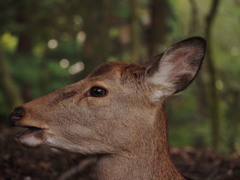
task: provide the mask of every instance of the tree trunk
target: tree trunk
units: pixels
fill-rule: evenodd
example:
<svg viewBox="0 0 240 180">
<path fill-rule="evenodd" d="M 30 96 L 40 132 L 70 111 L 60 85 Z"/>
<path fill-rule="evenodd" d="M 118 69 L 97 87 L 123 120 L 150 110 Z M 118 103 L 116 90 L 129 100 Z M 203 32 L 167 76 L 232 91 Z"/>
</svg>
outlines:
<svg viewBox="0 0 240 180">
<path fill-rule="evenodd" d="M 167 0 L 152 0 L 150 6 L 151 19 L 151 23 L 149 28 L 148 37 L 148 52 L 151 57 L 157 53 L 160 53 L 163 49 L 162 45 L 164 44 L 165 39 L 166 35 L 169 31 L 169 27 L 167 25 L 168 18 L 171 17 L 171 10 L 169 4 Z"/>
<path fill-rule="evenodd" d="M 236 143 L 238 132 L 239 121 L 240 111 L 239 113 L 240 105 L 240 93 L 239 91 L 236 91 L 231 93 L 232 96 L 230 105 L 231 104 L 232 105 L 229 111 L 229 115 L 228 115 L 230 123 L 229 132 L 229 149 L 231 153 L 237 152 L 236 151 Z"/>
<path fill-rule="evenodd" d="M 29 34 L 25 32 L 21 32 L 23 33 L 20 33 L 19 38 L 17 50 L 18 51 L 18 55 L 29 56 L 32 54 L 32 40 Z"/>
<path fill-rule="evenodd" d="M 8 107 L 12 109 L 14 107 L 23 103 L 22 99 L 15 85 L 8 69 L 8 67 L 5 60 L 2 50 L 1 45 L 0 46 L 0 77 L 1 75 L 0 82 L 1 92 L 3 93 L 5 100 L 6 103 Z"/>
<path fill-rule="evenodd" d="M 189 33 L 187 33 L 191 36 L 192 36 L 196 33 L 198 33 L 199 22 L 198 19 L 198 11 L 197 4 L 195 0 L 189 0 L 189 1 L 191 8 L 191 13 L 190 18 L 191 16 L 190 24 Z"/>
<path fill-rule="evenodd" d="M 136 0 L 130 0 L 130 24 L 131 42 L 131 48 L 130 50 L 131 60 L 137 62 L 139 59 L 140 49 L 140 45 L 139 28 L 140 28 L 139 26 L 137 12 L 137 4 Z"/>
<path fill-rule="evenodd" d="M 32 56 L 32 50 L 33 44 L 31 34 L 32 33 L 30 29 L 29 31 L 29 27 L 28 25 L 30 21 L 31 20 L 29 20 L 31 16 L 30 11 L 27 16 L 24 12 L 30 9 L 29 7 L 27 8 L 23 6 L 20 5 L 18 8 L 19 14 L 16 20 L 17 20 L 18 24 L 20 24 L 25 28 L 21 31 L 19 31 L 18 40 L 17 53 L 16 53 L 18 57 L 28 57 Z M 31 88 L 26 84 L 22 84 L 21 89 L 21 93 L 22 97 L 25 102 L 29 101 L 32 99 L 31 92 Z M 16 58 L 17 60 L 19 59 L 17 58 Z"/>
<path fill-rule="evenodd" d="M 17 52 L 17 56 L 20 57 L 28 57 L 32 56 L 32 40 L 30 36 L 30 35 L 25 32 L 21 32 L 23 33 L 20 33 L 18 39 L 19 39 L 18 43 Z M 25 102 L 30 101 L 32 98 L 31 91 L 31 87 L 27 84 L 22 84 L 21 89 L 21 94 Z"/>
<path fill-rule="evenodd" d="M 196 83 L 195 93 L 197 98 L 198 106 L 198 114 L 200 117 L 204 117 L 208 116 L 207 111 L 209 104 L 207 97 L 208 97 L 207 84 L 204 80 L 203 75 L 201 72 L 197 77 L 195 81 Z M 193 36 L 200 33 L 199 30 L 199 20 L 198 16 L 199 16 L 197 4 L 196 1 L 198 0 L 189 0 L 191 11 L 190 17 L 191 17 L 189 25 L 189 36 Z M 205 71 L 205 67 L 206 66 L 202 67 L 201 71 Z"/>
<path fill-rule="evenodd" d="M 87 35 L 86 40 L 84 46 L 84 54 L 85 62 L 84 60 L 85 66 L 85 68 L 83 72 L 83 76 L 88 74 L 88 73 L 92 71 L 92 68 L 94 68 L 100 64 L 106 61 L 110 52 L 110 47 L 109 32 L 111 13 L 110 15 L 111 10 L 110 6 L 111 2 L 110 0 L 104 0 L 98 1 L 99 5 L 96 5 L 96 1 L 90 0 L 89 0 L 84 1 L 84 2 L 87 12 L 83 13 L 84 23 L 84 29 Z"/>
<path fill-rule="evenodd" d="M 220 103 L 218 91 L 216 88 L 217 74 L 214 62 L 214 60 L 212 52 L 212 44 L 211 33 L 215 17 L 216 17 L 218 6 L 219 8 L 219 0 L 212 0 L 212 2 L 210 10 L 206 18 L 206 24 L 205 35 L 208 45 L 207 51 L 208 67 L 208 71 L 210 78 L 210 94 L 212 99 L 211 108 L 211 125 L 212 141 L 213 149 L 218 152 L 221 139 L 221 128 L 220 111 L 219 107 Z"/>
</svg>

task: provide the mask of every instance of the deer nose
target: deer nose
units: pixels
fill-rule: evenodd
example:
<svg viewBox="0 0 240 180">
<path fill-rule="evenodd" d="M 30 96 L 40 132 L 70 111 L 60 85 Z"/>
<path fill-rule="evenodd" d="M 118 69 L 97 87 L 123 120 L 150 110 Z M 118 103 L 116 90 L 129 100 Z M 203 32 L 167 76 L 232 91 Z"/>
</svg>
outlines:
<svg viewBox="0 0 240 180">
<path fill-rule="evenodd" d="M 9 120 L 11 125 L 14 126 L 16 122 L 23 118 L 23 117 L 25 113 L 24 108 L 20 107 L 15 108 L 12 112 L 11 112 L 9 116 Z"/>
</svg>

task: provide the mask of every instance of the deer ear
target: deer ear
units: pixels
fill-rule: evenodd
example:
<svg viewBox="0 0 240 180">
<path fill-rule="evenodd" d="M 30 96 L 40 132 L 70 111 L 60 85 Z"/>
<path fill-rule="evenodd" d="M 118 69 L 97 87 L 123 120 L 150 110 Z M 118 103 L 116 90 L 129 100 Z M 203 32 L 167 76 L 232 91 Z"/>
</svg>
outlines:
<svg viewBox="0 0 240 180">
<path fill-rule="evenodd" d="M 175 44 L 166 51 L 161 55 L 156 56 L 152 58 L 151 62 L 147 65 L 146 72 L 147 80 L 153 88 L 152 94 L 154 101 L 179 93 L 185 89 L 193 80 L 196 77 L 197 73 L 201 66 L 204 57 L 206 46 L 206 41 L 202 38 L 198 37 L 194 37 L 180 42 Z"/>
</svg>

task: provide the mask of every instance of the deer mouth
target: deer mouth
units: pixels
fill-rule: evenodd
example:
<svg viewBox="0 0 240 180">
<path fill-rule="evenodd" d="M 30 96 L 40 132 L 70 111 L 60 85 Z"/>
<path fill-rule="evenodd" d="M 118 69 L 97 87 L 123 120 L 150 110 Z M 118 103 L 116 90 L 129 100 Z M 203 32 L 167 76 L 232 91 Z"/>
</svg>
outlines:
<svg viewBox="0 0 240 180">
<path fill-rule="evenodd" d="M 15 138 L 17 142 L 21 143 L 22 144 L 27 146 L 34 147 L 41 145 L 42 145 L 43 139 L 44 139 L 43 136 L 44 133 L 42 132 L 46 129 L 33 126 L 17 126 L 28 130 L 21 132 L 17 134 Z"/>
<path fill-rule="evenodd" d="M 37 133 L 41 132 L 45 129 L 41 128 L 40 128 L 32 126 L 18 126 L 25 129 L 27 129 L 27 131 L 21 132 L 15 136 L 17 137 L 15 138 L 19 138 L 26 135 L 33 135 Z"/>
</svg>

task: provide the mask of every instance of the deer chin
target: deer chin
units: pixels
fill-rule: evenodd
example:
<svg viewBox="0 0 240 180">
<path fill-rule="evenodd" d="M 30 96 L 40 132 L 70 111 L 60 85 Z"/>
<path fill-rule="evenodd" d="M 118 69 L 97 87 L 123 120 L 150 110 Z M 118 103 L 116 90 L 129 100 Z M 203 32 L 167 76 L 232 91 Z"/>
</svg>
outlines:
<svg viewBox="0 0 240 180">
<path fill-rule="evenodd" d="M 43 145 L 44 137 L 44 133 L 46 129 L 32 126 L 21 126 L 19 127 L 28 128 L 28 130 L 24 132 L 19 133 L 15 138 L 17 142 L 26 146 L 35 147 L 37 147 Z"/>
</svg>

